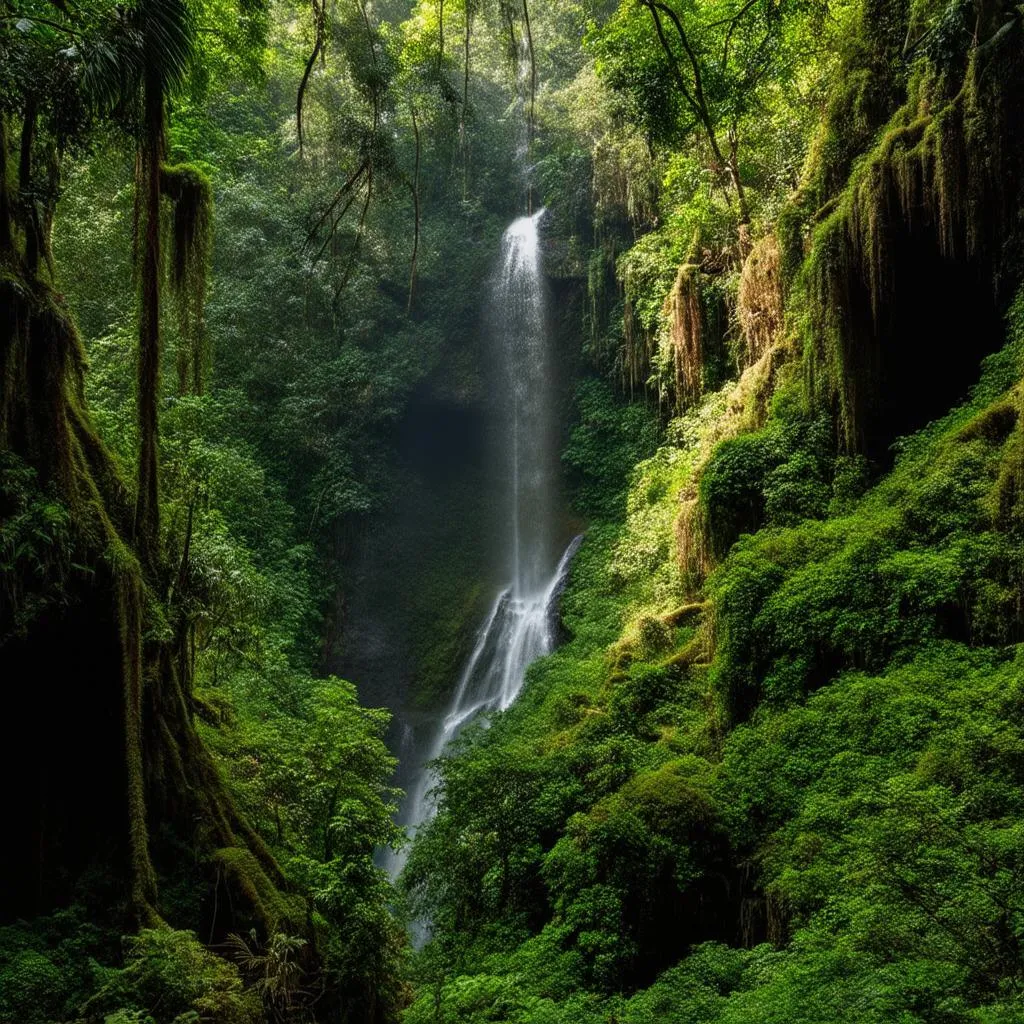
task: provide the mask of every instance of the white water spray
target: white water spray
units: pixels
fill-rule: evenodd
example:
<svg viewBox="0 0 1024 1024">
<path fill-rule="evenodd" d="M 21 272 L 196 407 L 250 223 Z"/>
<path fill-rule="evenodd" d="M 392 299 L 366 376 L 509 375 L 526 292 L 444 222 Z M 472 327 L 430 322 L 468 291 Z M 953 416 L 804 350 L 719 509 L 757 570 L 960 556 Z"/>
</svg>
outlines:
<svg viewBox="0 0 1024 1024">
<path fill-rule="evenodd" d="M 554 399 L 538 232 L 544 209 L 514 221 L 503 235 L 500 271 L 494 283 L 495 320 L 492 331 L 505 375 L 508 474 L 508 583 L 496 596 L 458 680 L 449 708 L 439 725 L 410 784 L 399 815 L 399 823 L 413 830 L 433 816 L 434 808 L 431 792 L 436 780 L 429 767 L 466 725 L 483 712 L 508 709 L 520 693 L 529 664 L 552 650 L 555 640 L 555 607 L 580 539 L 574 539 L 556 563 L 551 543 L 557 478 L 552 429 Z M 393 877 L 404 867 L 406 851 L 388 850 L 384 865 Z"/>
</svg>

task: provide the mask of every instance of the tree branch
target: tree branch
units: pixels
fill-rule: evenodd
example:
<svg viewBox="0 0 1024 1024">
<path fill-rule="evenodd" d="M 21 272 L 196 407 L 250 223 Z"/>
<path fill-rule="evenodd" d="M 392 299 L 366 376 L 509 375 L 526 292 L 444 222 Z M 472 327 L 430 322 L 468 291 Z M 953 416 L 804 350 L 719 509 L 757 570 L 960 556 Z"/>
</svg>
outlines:
<svg viewBox="0 0 1024 1024">
<path fill-rule="evenodd" d="M 307 246 L 317 234 L 319 230 L 331 215 L 338 204 L 355 185 L 359 179 L 369 169 L 369 159 L 365 157 L 361 164 L 340 189 L 312 229 L 307 234 L 306 242 Z"/>
<path fill-rule="evenodd" d="M 322 0 L 312 0 L 314 16 L 314 24 L 315 36 L 313 49 L 305 65 L 304 71 L 297 94 L 296 107 L 296 119 L 299 151 L 300 157 L 303 152 L 303 131 L 302 116 L 304 97 L 315 62 L 323 47 L 325 30 L 325 8 Z"/>
<path fill-rule="evenodd" d="M 729 178 L 736 194 L 739 216 L 741 225 L 747 224 L 749 219 L 744 190 L 739 173 L 736 142 L 732 143 L 729 156 L 725 157 L 718 139 L 713 117 L 705 96 L 700 62 L 678 14 L 662 0 L 639 0 L 650 11 L 660 43 L 684 97 L 703 127 L 717 165 Z M 680 41 L 689 63 L 693 79 L 692 91 L 687 85 L 679 68 L 677 59 L 666 37 L 658 14 L 660 10 L 671 22 Z"/>
</svg>

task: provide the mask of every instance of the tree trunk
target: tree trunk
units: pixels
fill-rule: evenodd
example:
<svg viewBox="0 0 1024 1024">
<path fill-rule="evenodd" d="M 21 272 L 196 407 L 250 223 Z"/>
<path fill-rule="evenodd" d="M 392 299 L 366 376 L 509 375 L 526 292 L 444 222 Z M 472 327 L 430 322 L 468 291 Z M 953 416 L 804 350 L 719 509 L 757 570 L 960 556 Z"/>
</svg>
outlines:
<svg viewBox="0 0 1024 1024">
<path fill-rule="evenodd" d="M 38 270 L 41 248 L 40 230 L 37 204 L 32 187 L 32 152 L 34 143 L 37 117 L 37 105 L 34 97 L 30 94 L 26 100 L 21 132 L 19 166 L 19 199 L 24 212 L 24 226 L 26 239 L 25 258 L 30 273 L 34 275 Z"/>
<path fill-rule="evenodd" d="M 537 79 L 537 72 L 528 5 L 528 0 L 523 0 L 524 23 L 530 60 L 530 88 L 528 114 L 527 159 L 528 166 L 532 163 L 535 126 L 535 99 Z M 528 214 L 533 215 L 533 188 L 531 175 L 528 179 L 527 210 Z"/>
<path fill-rule="evenodd" d="M 8 177 L 8 156 L 6 126 L 6 120 L 4 114 L 0 111 L 0 254 L 6 254 L 13 249 L 12 207 Z"/>
<path fill-rule="evenodd" d="M 412 189 L 414 205 L 414 236 L 411 262 L 407 314 L 411 313 L 413 304 L 417 267 L 417 262 L 420 232 L 420 199 L 419 184 L 420 162 L 420 134 L 414 104 L 411 108 L 411 114 L 415 140 L 415 163 Z"/>
<path fill-rule="evenodd" d="M 466 126 L 466 120 L 468 104 L 468 94 L 470 74 L 470 49 L 472 14 L 470 4 L 470 0 L 466 0 L 465 17 L 464 48 L 464 80 L 463 97 L 460 115 L 460 140 L 462 153 L 463 189 L 463 200 L 467 200 L 468 190 L 468 140 Z"/>
<path fill-rule="evenodd" d="M 141 256 L 137 412 L 139 435 L 138 486 L 135 522 L 135 536 L 143 551 L 152 556 L 159 539 L 158 411 L 160 376 L 160 196 L 160 168 L 164 146 L 163 92 L 159 80 L 153 75 L 147 77 L 145 88 L 146 135 L 140 155 L 141 224 L 142 240 Z"/>
</svg>

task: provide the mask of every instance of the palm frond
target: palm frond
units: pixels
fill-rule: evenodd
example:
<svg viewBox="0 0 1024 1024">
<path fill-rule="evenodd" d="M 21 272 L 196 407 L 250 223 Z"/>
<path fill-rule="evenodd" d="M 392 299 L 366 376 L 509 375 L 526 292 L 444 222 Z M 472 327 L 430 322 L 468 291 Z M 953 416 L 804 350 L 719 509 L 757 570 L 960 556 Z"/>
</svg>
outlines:
<svg viewBox="0 0 1024 1024">
<path fill-rule="evenodd" d="M 173 92 L 184 83 L 193 57 L 196 34 L 195 22 L 191 12 L 184 0 L 139 0 L 133 12 L 135 22 L 141 33 L 143 41 L 142 53 L 147 73 L 153 73 L 158 76 L 166 93 Z"/>
</svg>

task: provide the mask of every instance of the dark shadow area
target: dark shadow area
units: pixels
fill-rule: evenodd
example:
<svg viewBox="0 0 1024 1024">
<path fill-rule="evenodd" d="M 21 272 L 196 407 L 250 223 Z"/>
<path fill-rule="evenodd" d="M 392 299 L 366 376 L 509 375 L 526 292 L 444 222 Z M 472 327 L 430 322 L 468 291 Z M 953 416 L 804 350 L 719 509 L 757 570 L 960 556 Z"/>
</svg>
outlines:
<svg viewBox="0 0 1024 1024">
<path fill-rule="evenodd" d="M 0 752 L 0 771 L 8 782 L 3 847 L 3 878 L 32 881 L 0 886 L 0 922 L 35 915 L 71 902 L 77 884 L 94 864 L 107 877 L 126 877 L 126 853 L 119 838 L 127 835 L 127 776 L 123 737 L 119 634 L 110 584 L 92 577 L 69 583 L 61 601 L 43 607 L 27 635 L 12 637 L 1 648 L 9 711 Z"/>
<path fill-rule="evenodd" d="M 934 226 L 922 226 L 912 231 L 900 226 L 891 229 L 888 243 L 891 247 L 887 260 L 894 269 L 890 305 L 877 328 L 877 348 L 871 375 L 875 382 L 874 396 L 867 404 L 863 435 L 864 451 L 870 459 L 888 467 L 892 462 L 891 446 L 896 438 L 915 432 L 962 402 L 976 381 L 981 359 L 1001 347 L 1004 338 L 1003 316 L 1006 304 L 998 299 L 991 275 L 981 260 L 961 261 L 944 257 L 936 245 Z M 864 300 L 856 304 L 856 314 L 870 327 L 871 305 L 865 289 Z"/>
</svg>

